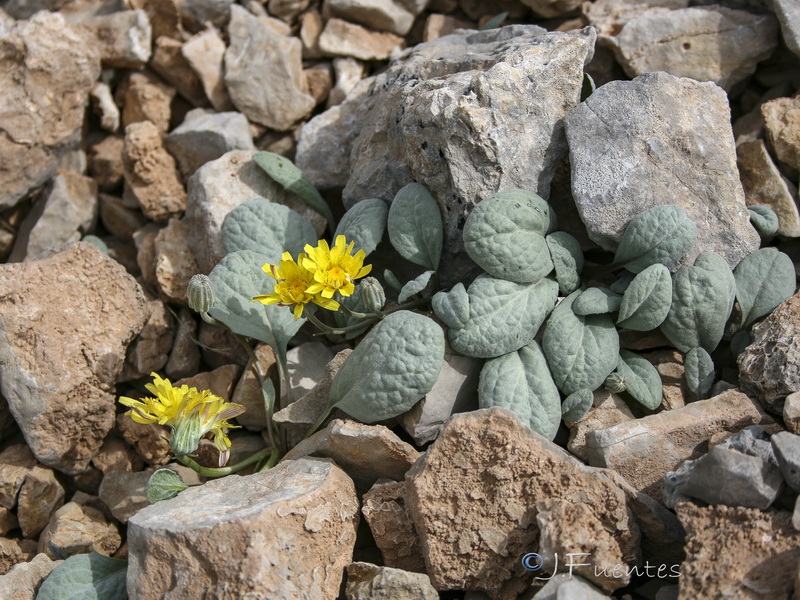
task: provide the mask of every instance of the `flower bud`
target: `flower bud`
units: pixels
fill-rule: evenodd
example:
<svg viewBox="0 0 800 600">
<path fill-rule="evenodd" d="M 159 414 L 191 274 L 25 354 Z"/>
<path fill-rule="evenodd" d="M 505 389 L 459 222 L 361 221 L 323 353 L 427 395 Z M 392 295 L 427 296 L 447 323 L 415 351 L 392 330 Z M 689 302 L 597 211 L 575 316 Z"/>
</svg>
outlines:
<svg viewBox="0 0 800 600">
<path fill-rule="evenodd" d="M 189 307 L 199 313 L 207 313 L 214 304 L 214 295 L 211 281 L 208 276 L 201 274 L 196 274 L 191 278 L 187 287 L 187 298 Z"/>
<path fill-rule="evenodd" d="M 366 311 L 371 312 L 379 311 L 385 303 L 385 293 L 383 288 L 378 280 L 372 277 L 367 277 L 359 284 L 359 296 L 361 301 L 364 306 Z"/>
<path fill-rule="evenodd" d="M 605 381 L 604 384 L 605 389 L 612 393 L 619 393 L 624 392 L 627 388 L 627 383 L 623 376 L 619 372 L 615 371 L 608 376 Z"/>
</svg>

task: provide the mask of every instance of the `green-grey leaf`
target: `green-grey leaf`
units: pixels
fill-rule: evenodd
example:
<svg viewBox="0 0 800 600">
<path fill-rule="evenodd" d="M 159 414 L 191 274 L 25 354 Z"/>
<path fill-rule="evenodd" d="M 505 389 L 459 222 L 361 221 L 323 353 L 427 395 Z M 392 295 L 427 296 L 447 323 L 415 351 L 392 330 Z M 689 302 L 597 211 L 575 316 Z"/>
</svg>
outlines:
<svg viewBox="0 0 800 600">
<path fill-rule="evenodd" d="M 728 307 L 727 311 L 729 316 L 733 309 L 736 298 L 736 281 L 732 271 L 726 260 L 721 256 L 713 252 L 703 252 L 695 260 L 694 266 L 700 268 L 713 272 L 717 275 L 724 281 L 728 302 Z"/>
<path fill-rule="evenodd" d="M 274 180 L 288 190 L 300 197 L 307 205 L 327 219 L 330 231 L 335 228 L 335 222 L 330 209 L 325 200 L 307 177 L 288 158 L 269 152 L 263 151 L 255 154 L 252 159 Z"/>
<path fill-rule="evenodd" d="M 403 303 L 411 297 L 423 291 L 427 286 L 430 281 L 431 277 L 436 271 L 429 270 L 424 272 L 414 279 L 406 283 L 401 290 L 398 296 L 398 302 Z"/>
<path fill-rule="evenodd" d="M 346 239 L 355 241 L 356 250 L 363 249 L 367 255 L 374 251 L 380 242 L 386 229 L 389 209 L 385 201 L 378 199 L 367 199 L 358 202 L 345 213 L 338 226 L 334 235 L 334 241 L 338 235 L 345 235 Z"/>
<path fill-rule="evenodd" d="M 36 596 L 37 600 L 127 600 L 126 584 L 127 561 L 107 557 L 97 553 L 73 555 L 56 567 L 42 584 Z"/>
<path fill-rule="evenodd" d="M 467 253 L 479 266 L 492 276 L 520 283 L 529 283 L 539 280 L 553 270 L 553 264 L 544 236 L 549 226 L 550 212 L 548 204 L 535 193 L 522 190 L 512 190 L 496 194 L 480 202 L 472 211 L 466 221 L 463 232 L 464 246 Z"/>
<path fill-rule="evenodd" d="M 187 488 L 188 486 L 175 471 L 168 468 L 160 468 L 153 473 L 148 481 L 146 495 L 147 499 L 150 504 L 154 504 L 159 501 L 171 499 Z"/>
<path fill-rule="evenodd" d="M 593 287 L 580 292 L 573 304 L 572 311 L 579 316 L 584 316 L 610 313 L 619 310 L 622 299 L 620 295 L 607 288 Z"/>
<path fill-rule="evenodd" d="M 437 270 L 440 261 L 443 242 L 443 223 L 439 207 L 436 201 L 424 185 L 413 183 L 405 186 L 395 196 L 389 208 L 388 217 L 388 231 L 391 244 L 401 256 L 428 269 Z"/>
<path fill-rule="evenodd" d="M 765 205 L 752 205 L 747 207 L 751 223 L 754 226 L 761 236 L 770 236 L 777 232 L 779 225 L 779 220 L 777 214 L 769 207 Z"/>
<path fill-rule="evenodd" d="M 697 236 L 697 228 L 694 222 L 690 220 L 682 208 L 675 205 L 660 205 L 647 210 L 634 217 L 629 223 L 625 230 L 615 255 L 614 262 L 618 264 L 625 263 L 625 269 L 634 273 L 640 272 L 649 266 L 658 263 L 669 265 L 684 256 L 693 246 Z"/>
<path fill-rule="evenodd" d="M 273 383 L 271 377 L 265 377 L 261 387 L 265 410 L 265 414 L 271 416 L 274 412 L 274 407 L 276 395 L 276 391 Z"/>
<path fill-rule="evenodd" d="M 569 395 L 583 388 L 593 390 L 602 385 L 606 378 L 616 366 L 619 352 L 619 338 L 611 316 L 606 314 L 585 316 L 577 316 L 572 309 L 572 305 L 580 292 L 574 292 L 560 303 L 553 311 L 545 326 L 542 341 L 543 350 L 557 386 L 564 394 Z"/>
<path fill-rule="evenodd" d="M 581 285 L 580 274 L 583 268 L 583 253 L 577 239 L 565 232 L 553 232 L 545 237 L 555 269 L 555 275 L 559 285 L 560 292 L 565 295 L 572 293 Z"/>
<path fill-rule="evenodd" d="M 464 355 L 482 358 L 497 357 L 519 349 L 531 342 L 557 300 L 558 284 L 547 277 L 534 283 L 522 284 L 495 278 L 482 274 L 468 288 L 469 304 L 469 318 L 462 329 L 449 329 L 448 335 L 452 348 Z"/>
<path fill-rule="evenodd" d="M 715 373 L 713 361 L 710 355 L 701 347 L 691 348 L 685 355 L 684 364 L 685 376 L 688 388 L 700 398 L 704 398 L 714 383 Z"/>
<path fill-rule="evenodd" d="M 658 262 L 638 273 L 624 294 L 621 303 L 617 321 L 618 325 L 627 329 L 639 331 L 649 331 L 658 327 L 668 315 L 672 300 L 672 279 L 668 268 Z"/>
<path fill-rule="evenodd" d="M 656 368 L 646 359 L 632 352 L 621 349 L 617 369 L 627 383 L 626 392 L 646 408 L 650 410 L 656 410 L 661 404 L 663 391 L 661 378 Z"/>
<path fill-rule="evenodd" d="M 737 266 L 734 271 L 736 286 L 736 295 L 743 314 L 743 327 L 748 327 L 756 320 L 771 313 L 777 306 L 795 293 L 796 275 L 793 263 L 790 257 L 774 248 L 763 248 L 745 257 Z"/>
<path fill-rule="evenodd" d="M 623 294 L 632 282 L 635 277 L 634 273 L 624 270 L 619 273 L 619 274 L 617 279 L 609 286 L 612 291 L 619 294 Z"/>
<path fill-rule="evenodd" d="M 343 364 L 334 378 L 329 395 L 329 406 L 335 406 L 361 422 L 372 423 L 394 417 L 407 411 L 429 391 L 437 380 L 444 358 L 445 344 L 443 330 L 434 321 L 422 315 L 408 311 L 398 311 L 387 316 L 370 331 Z"/>
<path fill-rule="evenodd" d="M 508 18 L 508 12 L 501 12 L 493 17 L 478 29 L 482 31 L 488 30 L 500 27 L 504 21 Z"/>
<path fill-rule="evenodd" d="M 314 228 L 304 217 L 284 206 L 270 202 L 262 198 L 255 198 L 236 207 L 227 215 L 222 228 L 223 240 L 227 253 L 243 250 L 250 250 L 266 256 L 271 263 L 278 263 L 283 252 L 290 252 L 294 258 L 303 250 L 305 244 L 314 244 L 317 238 Z"/>
<path fill-rule="evenodd" d="M 561 420 L 560 395 L 553 381 L 543 354 L 537 343 L 534 341 L 514 352 L 486 361 L 480 375 L 478 392 L 480 408 L 502 407 L 512 410 L 521 420 L 533 430 L 550 440 L 554 438 Z"/>
<path fill-rule="evenodd" d="M 752 339 L 748 331 L 739 331 L 730 339 L 730 348 L 734 357 L 738 357 L 752 342 Z"/>
<path fill-rule="evenodd" d="M 305 319 L 294 320 L 292 309 L 275 305 L 265 305 L 250 300 L 255 296 L 272 292 L 275 281 L 264 273 L 261 268 L 263 264 L 270 261 L 264 255 L 248 250 L 244 250 L 228 254 L 209 274 L 214 291 L 215 304 L 209 312 L 211 316 L 225 324 L 234 332 L 267 343 L 277 352 L 285 352 L 289 341 L 304 323 Z"/>
<path fill-rule="evenodd" d="M 728 267 L 728 275 L 720 268 L 704 268 L 697 265 L 698 261 L 706 267 L 717 261 L 702 260 L 699 256 L 694 266 L 681 268 L 673 277 L 672 302 L 669 312 L 660 329 L 673 345 L 684 353 L 699 346 L 711 352 L 716 348 L 724 333 L 727 320 L 732 308 Z"/>
<path fill-rule="evenodd" d="M 394 273 L 391 270 L 387 269 L 384 272 L 384 278 L 388 286 L 398 292 L 402 289 L 402 284 Z"/>
<path fill-rule="evenodd" d="M 582 102 L 586 100 L 596 89 L 596 85 L 592 77 L 588 73 L 584 73 L 584 78 L 582 83 L 580 101 Z"/>
<path fill-rule="evenodd" d="M 592 390 L 584 389 L 580 389 L 569 395 L 564 401 L 561 408 L 562 416 L 564 420 L 573 423 L 577 422 L 584 418 L 593 405 L 594 395 Z"/>
<path fill-rule="evenodd" d="M 448 292 L 441 291 L 434 295 L 432 299 L 432 307 L 436 315 L 451 329 L 460 329 L 465 326 L 470 317 L 469 296 L 463 284 L 459 282 Z"/>
</svg>

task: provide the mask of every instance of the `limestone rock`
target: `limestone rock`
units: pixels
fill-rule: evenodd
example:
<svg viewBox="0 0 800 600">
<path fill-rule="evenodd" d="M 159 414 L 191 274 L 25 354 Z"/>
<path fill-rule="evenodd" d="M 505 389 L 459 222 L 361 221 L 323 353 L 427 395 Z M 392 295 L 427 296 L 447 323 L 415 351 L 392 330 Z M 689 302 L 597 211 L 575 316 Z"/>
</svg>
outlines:
<svg viewBox="0 0 800 600">
<path fill-rule="evenodd" d="M 439 594 L 433 587 L 428 576 L 423 573 L 413 573 L 394 568 L 378 566 L 363 562 L 354 562 L 347 566 L 347 583 L 345 591 L 346 600 L 438 600 Z"/>
<path fill-rule="evenodd" d="M 427 42 L 453 33 L 458 29 L 476 29 L 475 24 L 460 18 L 448 15 L 434 13 L 427 16 L 423 33 L 423 42 Z"/>
<path fill-rule="evenodd" d="M 174 326 L 173 319 L 166 304 L 160 300 L 152 300 L 147 303 L 149 316 L 138 336 L 130 345 L 125 363 L 125 368 L 118 378 L 118 381 L 127 381 L 147 376 L 152 372 L 160 370 L 166 363 L 168 359 L 168 354 L 172 347 L 174 335 Z"/>
<path fill-rule="evenodd" d="M 119 109 L 115 103 L 112 95 L 110 86 L 106 83 L 98 81 L 93 86 L 90 93 L 93 108 L 100 119 L 100 124 L 103 129 L 112 133 L 118 131 L 120 124 L 120 113 Z"/>
<path fill-rule="evenodd" d="M 186 207 L 186 193 L 180 180 L 175 161 L 164 149 L 159 130 L 156 125 L 149 121 L 141 121 L 127 126 L 125 132 L 125 140 L 123 152 L 123 161 L 126 191 L 135 198 L 145 216 L 154 221 L 166 222 L 173 217 L 180 216 Z"/>
<path fill-rule="evenodd" d="M 420 455 L 411 445 L 401 440 L 387 427 L 380 425 L 366 425 L 352 421 L 334 420 L 324 429 L 297 444 L 283 457 L 282 461 L 292 460 L 307 456 L 331 457 L 353 480 L 358 488 L 368 489 L 379 479 L 402 480 L 411 466 Z"/>
<path fill-rule="evenodd" d="M 786 46 L 795 54 L 800 56 L 800 7 L 792 0 L 772 0 L 771 6 L 779 21 Z"/>
<path fill-rule="evenodd" d="M 601 388 L 594 391 L 592 407 L 582 420 L 572 423 L 567 423 L 570 430 L 570 437 L 567 446 L 570 452 L 585 462 L 588 462 L 588 454 L 586 438 L 587 434 L 593 431 L 607 428 L 622 422 L 634 420 L 634 416 L 623 399 L 619 396 Z"/>
<path fill-rule="evenodd" d="M 28 562 L 20 562 L 4 575 L 0 576 L 0 589 L 4 590 L 4 600 L 34 600 L 39 587 L 54 568 L 64 561 L 52 561 L 47 555 L 39 553 Z"/>
<path fill-rule="evenodd" d="M 147 471 L 129 472 L 115 471 L 107 474 L 103 479 L 98 492 L 99 497 L 106 506 L 115 519 L 124 524 L 141 509 L 149 505 L 146 495 L 147 484 L 153 473 L 152 469 Z"/>
<path fill-rule="evenodd" d="M 629 81 L 614 81 L 600 88 L 566 117 L 566 130 L 570 148 L 573 196 L 591 239 L 607 250 L 615 249 L 627 224 L 632 217 L 653 206 L 671 204 L 680 205 L 698 226 L 697 242 L 680 264 L 692 264 L 699 253 L 709 251 L 722 255 L 732 267 L 760 246 L 759 236 L 750 223 L 738 174 L 733 136 L 727 133 L 730 129 L 728 98 L 718 86 L 662 73 L 650 73 Z"/>
<path fill-rule="evenodd" d="M 29 472 L 36 466 L 36 459 L 26 444 L 15 444 L 7 447 L 0 454 L 0 506 L 10 510 L 16 506 L 18 493 Z"/>
<path fill-rule="evenodd" d="M 141 68 L 147 63 L 151 56 L 152 30 L 147 13 L 142 10 L 132 10 L 115 12 L 92 18 L 85 22 L 85 25 L 97 42 L 101 58 L 104 66 L 116 68 Z"/>
<path fill-rule="evenodd" d="M 289 376 L 289 389 L 288 402 L 293 402 L 312 390 L 318 384 L 325 374 L 327 365 L 334 357 L 334 352 L 324 344 L 314 341 L 301 344 L 291 349 L 287 354 L 287 368 Z"/>
<path fill-rule="evenodd" d="M 123 170 L 122 155 L 124 140 L 121 136 L 108 136 L 90 148 L 88 159 L 89 174 L 94 178 L 101 190 L 111 191 L 123 181 Z"/>
<path fill-rule="evenodd" d="M 796 178 L 800 168 L 800 96 L 790 98 L 777 98 L 764 103 L 761 108 L 767 139 L 779 165 L 785 168 L 787 175 Z"/>
<path fill-rule="evenodd" d="M 199 272 L 199 268 L 195 260 L 188 242 L 189 236 L 189 230 L 185 223 L 173 218 L 154 238 L 155 266 L 155 275 L 162 298 L 168 302 L 179 304 L 187 304 L 186 290 L 191 277 Z"/>
<path fill-rule="evenodd" d="M 36 261 L 0 266 L 0 289 L 5 290 L 0 302 L 0 388 L 29 446 L 40 462 L 66 473 L 80 472 L 100 446 L 113 424 L 116 400 L 114 384 L 122 368 L 126 346 L 144 325 L 147 315 L 142 290 L 124 268 L 91 244 L 79 242 L 61 252 Z"/>
<path fill-rule="evenodd" d="M 229 151 L 238 150 L 250 151 L 255 150 L 248 120 L 243 114 L 235 112 L 216 113 L 202 109 L 196 109 L 187 113 L 183 123 L 172 131 L 165 139 L 165 147 L 176 158 L 183 177 L 189 177 L 201 166 L 224 155 Z"/>
<path fill-rule="evenodd" d="M 363 497 L 362 511 L 377 545 L 380 550 L 386 566 L 413 572 L 425 573 L 426 569 L 419 540 L 406 505 L 404 482 L 378 481 Z"/>
<path fill-rule="evenodd" d="M 315 106 L 324 103 L 328 97 L 333 85 L 333 78 L 331 64 L 327 62 L 321 62 L 303 70 L 303 77 L 305 81 L 305 88 L 308 94 L 314 98 Z"/>
<path fill-rule="evenodd" d="M 133 472 L 142 470 L 143 466 L 143 462 L 133 448 L 118 437 L 109 436 L 104 442 L 100 449 L 92 460 L 92 464 L 105 475 L 111 472 L 117 471 L 126 472 Z"/>
<path fill-rule="evenodd" d="M 357 23 L 373 30 L 390 32 L 404 37 L 410 30 L 416 17 L 427 2 L 423 2 L 421 6 L 412 6 L 416 3 L 400 0 L 326 0 L 324 9 L 332 15 L 353 23 Z"/>
<path fill-rule="evenodd" d="M 181 53 L 200 81 L 203 91 L 214 109 L 221 112 L 233 110 L 233 105 L 224 82 L 224 66 L 225 44 L 219 32 L 213 26 L 208 28 L 189 39 L 181 48 Z"/>
<path fill-rule="evenodd" d="M 198 371 L 201 356 L 196 339 L 197 324 L 190 310 L 182 307 L 177 315 L 177 325 L 173 345 L 165 370 L 168 377 L 172 379 L 179 379 L 193 374 Z"/>
<path fill-rule="evenodd" d="M 245 406 L 245 412 L 235 418 L 238 424 L 252 431 L 261 431 L 267 427 L 267 419 L 265 410 L 263 394 L 251 359 L 246 367 L 234 390 L 231 398 L 232 402 Z M 254 351 L 260 365 L 267 377 L 271 379 L 276 390 L 278 389 L 278 367 L 273 349 L 268 344 L 259 344 Z"/>
<path fill-rule="evenodd" d="M 406 497 L 411 515 L 420 538 L 429 576 L 437 589 L 478 589 L 487 591 L 494 600 L 512 599 L 530 585 L 533 575 L 524 570 L 519 560 L 522 555 L 538 548 L 543 552 L 553 544 L 553 521 L 545 514 L 554 511 L 571 515 L 577 510 L 589 511 L 585 519 L 569 521 L 574 527 L 563 541 L 573 552 L 591 553 L 594 565 L 634 564 L 639 533 L 627 504 L 624 492 L 600 471 L 585 466 L 558 447 L 522 425 L 513 414 L 503 409 L 487 409 L 454 416 L 422 459 L 417 462 L 406 477 Z M 590 567 L 576 567 L 575 572 L 589 579 L 608 592 L 626 585 L 628 577 L 616 578 Z M 545 530 L 536 523 L 541 514 Z"/>
<path fill-rule="evenodd" d="M 125 206 L 121 198 L 101 193 L 99 197 L 99 209 L 100 220 L 105 228 L 114 236 L 122 242 L 132 246 L 136 246 L 132 242 L 134 233 L 144 227 L 148 221 L 139 211 Z M 111 257 L 116 258 L 112 252 Z"/>
<path fill-rule="evenodd" d="M 124 95 L 122 115 L 122 123 L 125 128 L 130 124 L 146 121 L 152 122 L 164 134 L 169 128 L 171 116 L 171 104 L 175 95 L 175 90 L 151 74 L 134 72 L 129 75 Z"/>
<path fill-rule="evenodd" d="M 776 308 L 769 316 L 752 328 L 753 341 L 738 358 L 740 383 L 742 390 L 755 398 L 768 407 L 775 407 L 780 413 L 780 405 L 787 395 L 800 390 L 800 294 L 795 294 Z"/>
<path fill-rule="evenodd" d="M 288 23 L 292 24 L 300 14 L 307 10 L 311 3 L 310 0 L 268 0 L 267 5 L 269 14 L 274 16 Z"/>
<path fill-rule="evenodd" d="M 34 540 L 47 525 L 53 513 L 64 504 L 65 491 L 56 478 L 53 470 L 36 465 L 27 475 L 19 493 L 17 514 L 23 536 Z"/>
<path fill-rule="evenodd" d="M 323 54 L 334 56 L 346 56 L 366 61 L 373 60 L 387 60 L 395 49 L 402 49 L 406 43 L 403 38 L 392 33 L 372 31 L 359 25 L 337 18 L 332 18 L 327 21 L 319 39 L 319 47 Z"/>
<path fill-rule="evenodd" d="M 49 542 L 53 543 L 62 549 L 69 555 L 91 552 L 96 552 L 110 557 L 121 545 L 122 539 L 116 526 L 105 517 L 102 512 L 89 506 L 83 506 L 74 502 L 69 502 L 57 510 L 52 516 L 49 523 L 40 536 L 38 550 L 53 558 L 52 551 L 49 547 Z"/>
<path fill-rule="evenodd" d="M 710 399 L 691 403 L 682 408 L 662 412 L 590 432 L 586 436 L 589 463 L 594 466 L 610 468 L 620 473 L 634 487 L 657 500 L 662 498 L 661 486 L 664 476 L 686 459 L 698 457 L 702 452 L 703 443 L 720 430 L 737 431 L 752 424 L 763 424 L 773 422 L 755 403 L 742 393 L 732 390 Z"/>
<path fill-rule="evenodd" d="M 207 22 L 217 27 L 222 27 L 227 23 L 231 16 L 231 8 L 235 0 L 184 0 L 180 5 L 180 10 L 181 20 L 184 26 L 190 31 L 194 32 L 202 28 Z"/>
<path fill-rule="evenodd" d="M 0 139 L 0 207 L 12 206 L 32 189 L 42 185 L 54 174 L 58 166 L 58 159 L 78 141 L 91 88 L 100 73 L 100 59 L 94 46 L 86 43 L 80 32 L 67 24 L 60 14 L 42 12 L 28 20 L 18 21 L 0 39 L 0 102 L 4 107 L 3 134 Z"/>
<path fill-rule="evenodd" d="M 125 4 L 132 9 L 140 9 L 146 12 L 150 22 L 152 30 L 152 38 L 156 39 L 161 36 L 170 36 L 178 40 L 182 33 L 182 29 L 180 21 L 180 8 L 181 0 L 130 0 Z"/>
<path fill-rule="evenodd" d="M 0 575 L 4 575 L 10 571 L 13 566 L 29 561 L 36 555 L 36 541 L 27 539 L 18 539 L 4 538 L 0 537 Z"/>
<path fill-rule="evenodd" d="M 735 508 L 721 506 L 699 507 L 683 502 L 676 507 L 677 514 L 687 532 L 686 559 L 680 568 L 680 599 L 707 598 L 754 600 L 789 598 L 794 576 L 800 555 L 800 534 L 791 527 L 791 513 L 780 511 L 763 512 L 757 509 Z"/>
<path fill-rule="evenodd" d="M 684 363 L 684 355 L 679 351 L 672 349 L 666 349 L 642 354 L 656 369 L 662 379 L 662 408 L 669 410 L 680 408 L 686 405 L 687 401 L 698 398 L 690 391 L 686 382 Z"/>
<path fill-rule="evenodd" d="M 160 36 L 155 41 L 153 55 L 149 66 L 174 88 L 182 96 L 194 106 L 204 106 L 208 104 L 203 84 L 182 53 L 183 43 L 170 37 Z"/>
<path fill-rule="evenodd" d="M 796 434 L 800 434 L 800 392 L 794 392 L 787 396 L 784 403 L 782 413 L 783 418 L 788 430 Z"/>
<path fill-rule="evenodd" d="M 689 0 L 597 0 L 590 4 L 585 4 L 581 7 L 582 13 L 588 21 L 597 31 L 598 39 L 607 44 L 610 38 L 620 33 L 626 23 L 645 13 L 667 12 L 673 10 L 685 8 L 689 6 Z"/>
<path fill-rule="evenodd" d="M 755 71 L 757 63 L 769 57 L 777 45 L 778 23 L 772 15 L 756 15 L 746 11 L 734 10 L 721 6 L 698 6 L 671 11 L 656 10 L 628 20 L 615 40 L 617 58 L 629 76 L 634 77 L 654 71 L 664 71 L 677 77 L 687 77 L 700 81 L 712 81 L 727 91 Z"/>
<path fill-rule="evenodd" d="M 318 10 L 313 8 L 301 15 L 300 20 L 301 25 L 299 35 L 303 45 L 303 50 L 302 54 L 304 59 L 311 59 L 320 58 L 322 54 L 319 48 L 319 39 L 324 28 L 324 22 L 322 17 Z"/>
<path fill-rule="evenodd" d="M 335 77 L 335 84 L 328 94 L 327 103 L 328 108 L 342 103 L 349 94 L 364 77 L 366 72 L 366 67 L 364 63 L 355 59 L 348 57 L 339 57 L 333 59 L 332 64 Z"/>
<path fill-rule="evenodd" d="M 771 442 L 775 452 L 775 458 L 785 481 L 794 491 L 800 491 L 800 436 L 787 432 L 779 432 L 772 436 Z"/>
<path fill-rule="evenodd" d="M 130 595 L 140 598 L 160 598 L 176 585 L 187 598 L 211 594 L 218 597 L 243 597 L 247 594 L 271 598 L 311 597 L 332 598 L 337 596 L 345 566 L 351 562 L 358 518 L 358 502 L 353 484 L 341 470 L 329 461 L 301 459 L 283 463 L 264 473 L 213 480 L 201 486 L 187 489 L 175 498 L 145 508 L 130 520 L 128 526 L 129 562 L 127 585 Z"/>
<path fill-rule="evenodd" d="M 117 427 L 125 440 L 148 465 L 162 466 L 168 462 L 171 451 L 165 438 L 168 438 L 169 432 L 166 426 L 155 424 L 140 424 L 132 420 L 129 415 L 121 414 L 116 417 Z"/>
<path fill-rule="evenodd" d="M 270 26 L 248 12 L 242 7 L 235 5 L 231 7 L 231 20 L 228 30 L 231 40 L 225 55 L 225 83 L 233 104 L 252 121 L 280 131 L 289 130 L 298 121 L 309 115 L 314 106 L 314 99 L 302 92 L 302 75 L 301 44 L 298 39 L 277 34 Z M 268 95 L 263 90 L 271 90 Z"/>
</svg>

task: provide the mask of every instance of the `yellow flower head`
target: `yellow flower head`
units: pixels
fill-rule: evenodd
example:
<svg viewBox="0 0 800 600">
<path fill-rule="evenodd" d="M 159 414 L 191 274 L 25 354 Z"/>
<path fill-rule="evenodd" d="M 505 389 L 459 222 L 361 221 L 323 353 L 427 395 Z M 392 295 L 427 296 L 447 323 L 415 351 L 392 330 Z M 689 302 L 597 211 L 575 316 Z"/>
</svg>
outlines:
<svg viewBox="0 0 800 600">
<path fill-rule="evenodd" d="M 338 235 L 334 245 L 331 249 L 325 240 L 320 240 L 316 249 L 307 244 L 304 248 L 308 256 L 302 259 L 303 266 L 313 274 L 314 283 L 306 290 L 312 294 L 319 294 L 325 298 L 331 298 L 337 292 L 344 296 L 350 296 L 355 290 L 354 280 L 365 276 L 371 271 L 372 265 L 362 265 L 366 254 L 363 249 L 352 255 L 355 243 L 351 241 L 348 246 L 344 235 Z"/>
<path fill-rule="evenodd" d="M 329 310 L 335 310 L 339 309 L 339 303 L 309 290 L 314 282 L 314 275 L 302 265 L 307 256 L 301 252 L 296 263 L 292 258 L 290 253 L 284 252 L 278 264 L 264 264 L 261 269 L 277 282 L 272 293 L 254 297 L 250 301 L 258 301 L 265 305 L 274 304 L 293 307 L 295 320 L 301 317 L 305 305 L 311 302 Z"/>
<path fill-rule="evenodd" d="M 228 419 L 235 417 L 244 412 L 245 408 L 241 405 L 225 401 L 208 390 L 199 391 L 186 385 L 175 387 L 167 380 L 151 372 L 154 382 L 145 386 L 154 396 L 137 400 L 126 397 L 120 397 L 120 403 L 131 408 L 127 413 L 134 421 L 144 424 L 157 423 L 171 427 L 170 447 L 176 455 L 189 454 L 197 449 L 200 439 L 209 432 L 213 433 L 215 445 L 220 453 L 220 467 L 226 463 L 229 455 L 231 443 L 226 433 L 227 429 L 239 427 L 228 423 Z"/>
</svg>

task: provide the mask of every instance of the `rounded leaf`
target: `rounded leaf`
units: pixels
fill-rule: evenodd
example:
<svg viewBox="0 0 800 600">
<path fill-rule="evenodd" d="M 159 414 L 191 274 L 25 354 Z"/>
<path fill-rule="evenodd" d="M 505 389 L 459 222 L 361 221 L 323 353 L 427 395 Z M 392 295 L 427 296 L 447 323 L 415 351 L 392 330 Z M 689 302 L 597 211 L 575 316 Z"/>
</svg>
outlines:
<svg viewBox="0 0 800 600">
<path fill-rule="evenodd" d="M 42 584 L 36 596 L 37 600 L 127 600 L 126 581 L 128 561 L 107 557 L 95 552 L 86 554 L 77 554 L 68 558 L 54 569 Z"/>
<path fill-rule="evenodd" d="M 710 355 L 702 347 L 697 347 L 690 350 L 685 354 L 684 365 L 685 376 L 689 390 L 701 398 L 705 397 L 713 385 L 715 377 L 715 371 L 713 361 Z"/>
<path fill-rule="evenodd" d="M 441 291 L 434 295 L 432 299 L 432 307 L 436 315 L 451 329 L 460 329 L 464 327 L 469 319 L 470 314 L 469 299 L 469 295 L 463 284 L 459 282 L 448 292 Z"/>
<path fill-rule="evenodd" d="M 358 202 L 345 213 L 338 225 L 333 237 L 334 241 L 338 235 L 345 235 L 346 239 L 354 241 L 356 249 L 363 249 L 367 255 L 372 253 L 380 242 L 386 230 L 389 210 L 387 203 L 379 199 L 367 199 Z"/>
<path fill-rule="evenodd" d="M 683 257 L 693 246 L 697 236 L 697 228 L 694 222 L 689 219 L 683 208 L 676 205 L 661 205 L 649 209 L 632 218 L 625 230 L 615 255 L 614 262 L 618 264 L 624 264 L 626 270 L 637 273 L 656 263 L 668 265 Z"/>
<path fill-rule="evenodd" d="M 622 298 L 623 297 L 607 288 L 593 287 L 582 291 L 577 297 L 573 305 L 573 312 L 579 316 L 585 316 L 615 312 L 619 309 Z"/>
<path fill-rule="evenodd" d="M 769 236 L 775 234 L 779 227 L 779 220 L 777 215 L 770 207 L 763 205 L 752 205 L 747 207 L 751 223 L 761 236 Z"/>
<path fill-rule="evenodd" d="M 793 262 L 790 257 L 774 248 L 763 248 L 745 257 L 737 266 L 733 272 L 736 286 L 736 296 L 742 311 L 744 328 L 748 327 L 756 320 L 769 314 L 780 304 L 794 294 L 796 283 L 796 274 Z"/>
<path fill-rule="evenodd" d="M 403 303 L 411 297 L 423 291 L 427 287 L 430 280 L 435 271 L 430 270 L 424 272 L 404 285 L 398 295 L 398 302 Z"/>
<path fill-rule="evenodd" d="M 661 404 L 663 391 L 661 378 L 654 365 L 644 358 L 630 351 L 621 350 L 617 370 L 622 376 L 626 383 L 626 392 L 646 408 L 650 410 L 656 410 Z"/>
<path fill-rule="evenodd" d="M 580 389 L 568 396 L 564 401 L 561 408 L 562 416 L 564 420 L 573 423 L 577 422 L 584 418 L 593 405 L 594 395 L 592 390 L 584 389 Z"/>
<path fill-rule="evenodd" d="M 576 290 L 581 284 L 580 275 L 582 271 L 584 259 L 580 245 L 576 238 L 566 232 L 554 232 L 545 237 L 554 266 L 556 279 L 561 293 L 567 295 Z"/>
<path fill-rule="evenodd" d="M 410 261 L 432 270 L 436 270 L 439 264 L 443 245 L 443 221 L 438 204 L 424 185 L 413 183 L 405 186 L 395 196 L 389 208 L 387 223 L 390 241 L 399 254 Z"/>
<path fill-rule="evenodd" d="M 623 295 L 617 322 L 619 326 L 627 329 L 639 331 L 649 331 L 658 327 L 668 315 L 672 300 L 672 282 L 671 275 L 667 267 L 661 264 L 655 264 L 637 274 Z"/>
<path fill-rule="evenodd" d="M 187 488 L 188 486 L 181 478 L 179 474 L 168 468 L 160 468 L 153 473 L 148 481 L 146 495 L 147 499 L 150 504 L 154 504 L 159 501 L 171 499 Z"/>
</svg>

